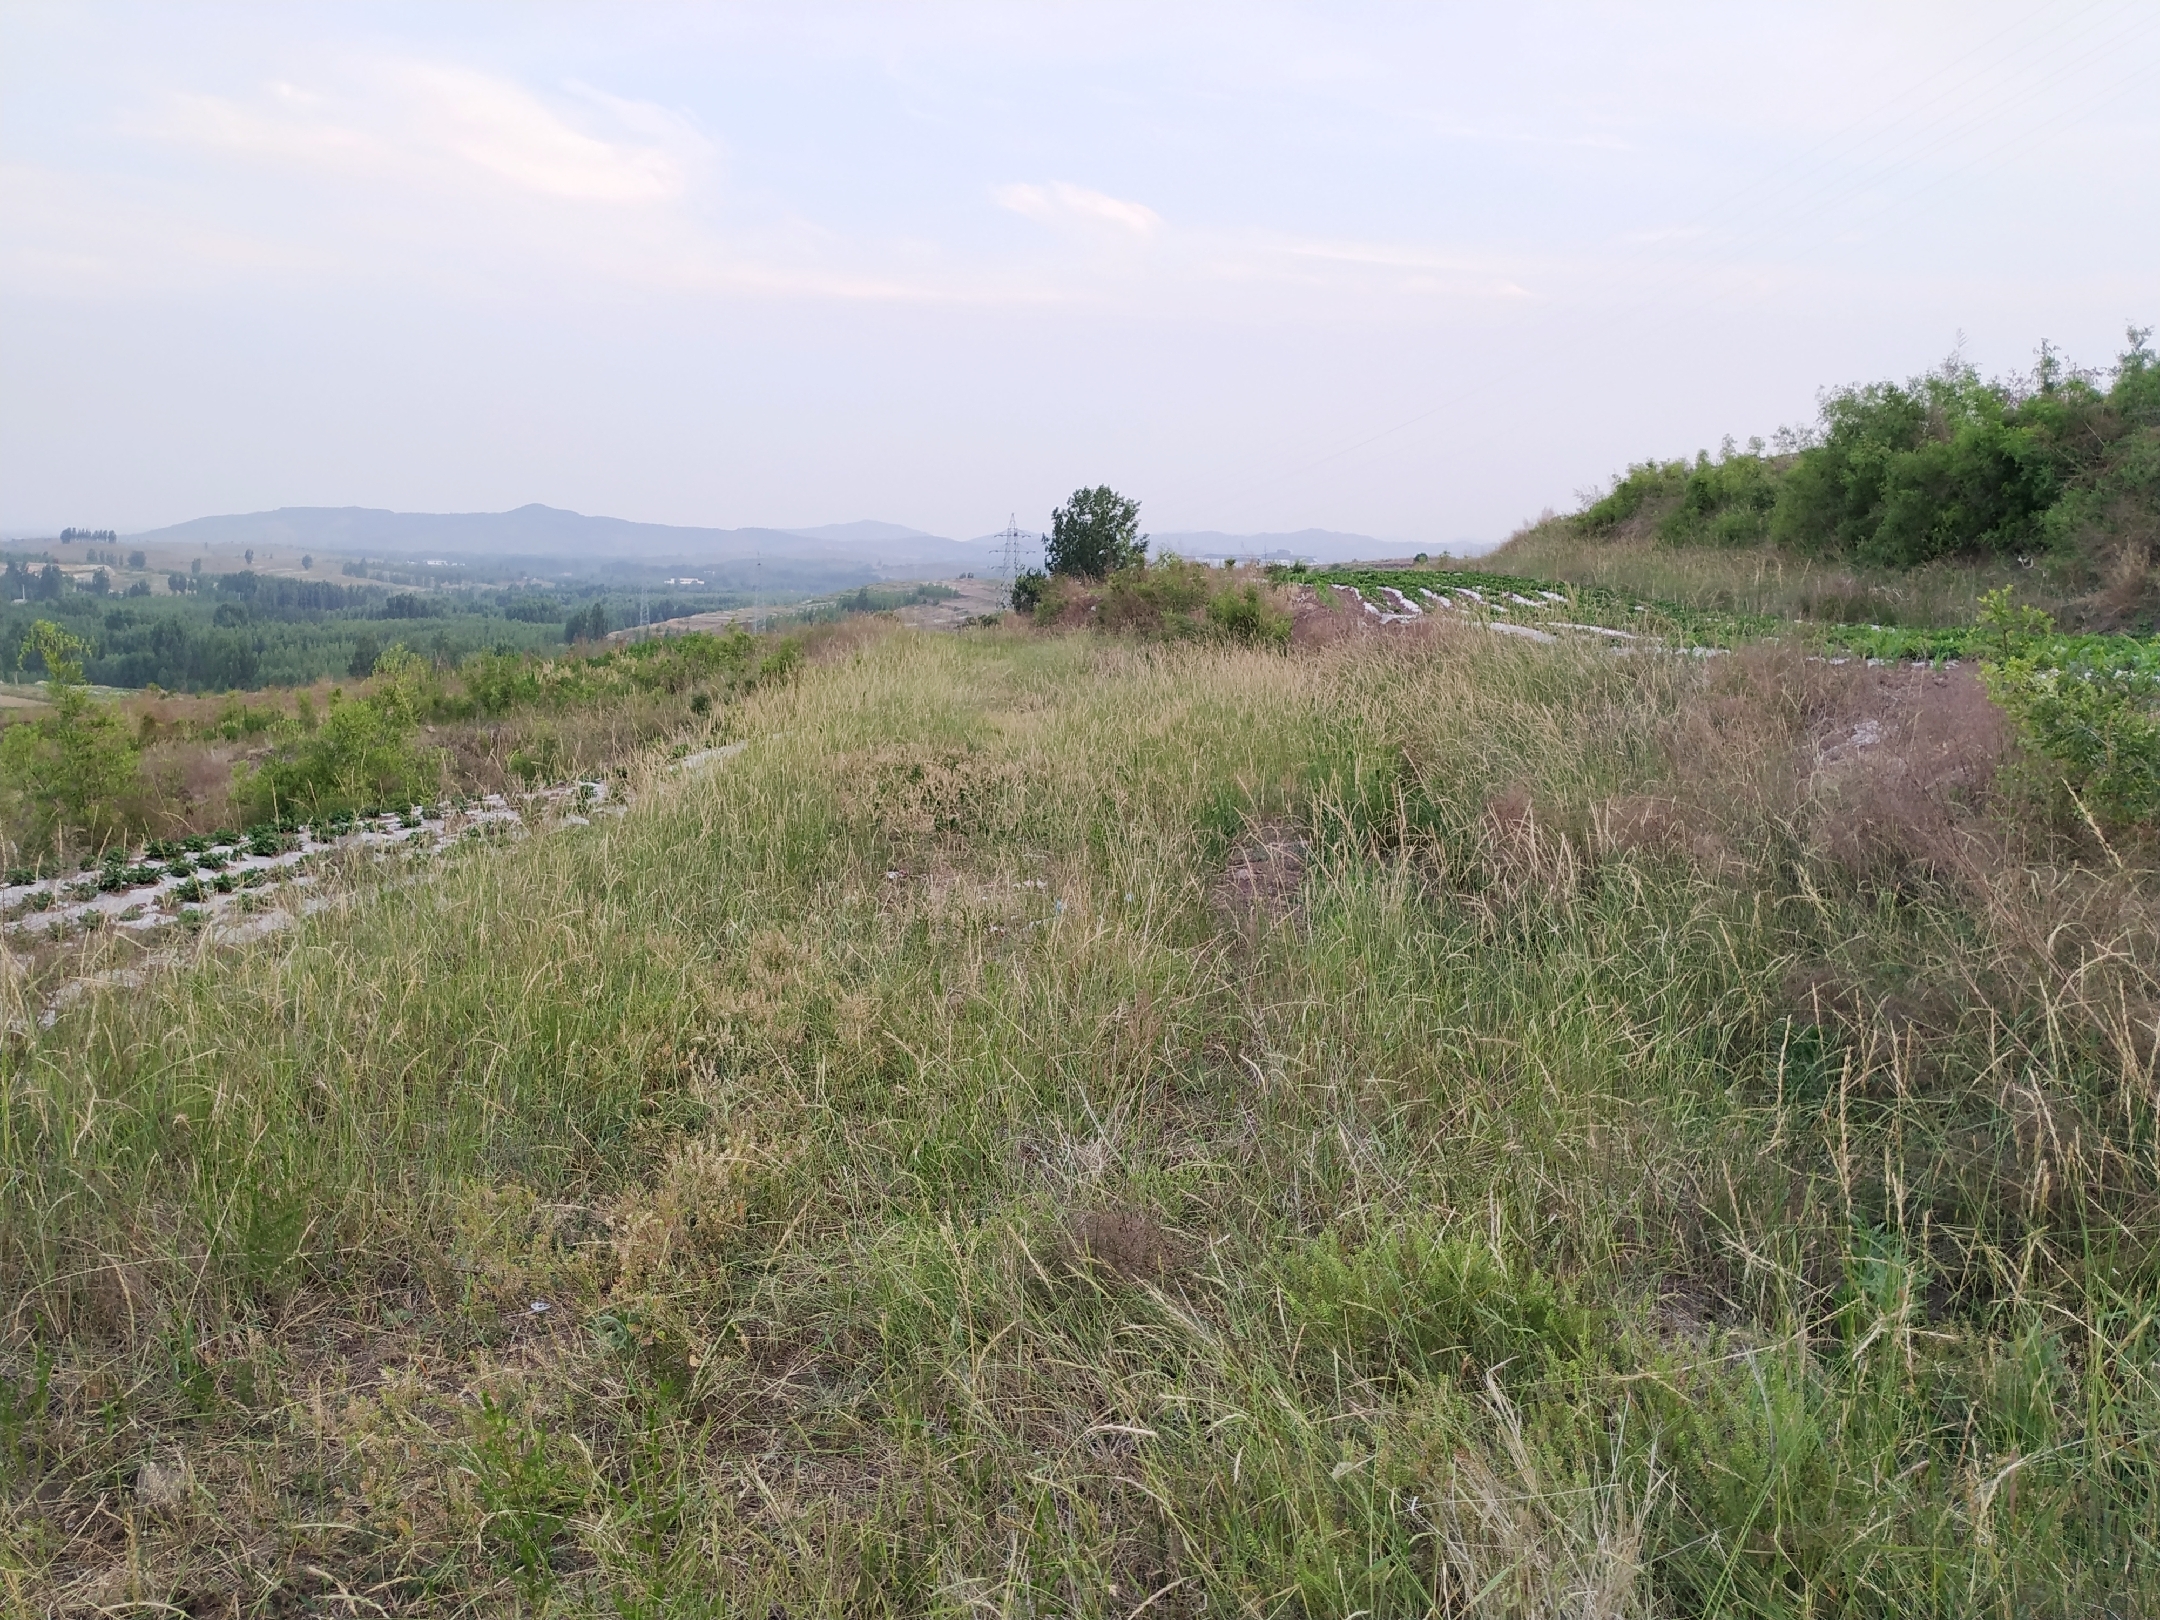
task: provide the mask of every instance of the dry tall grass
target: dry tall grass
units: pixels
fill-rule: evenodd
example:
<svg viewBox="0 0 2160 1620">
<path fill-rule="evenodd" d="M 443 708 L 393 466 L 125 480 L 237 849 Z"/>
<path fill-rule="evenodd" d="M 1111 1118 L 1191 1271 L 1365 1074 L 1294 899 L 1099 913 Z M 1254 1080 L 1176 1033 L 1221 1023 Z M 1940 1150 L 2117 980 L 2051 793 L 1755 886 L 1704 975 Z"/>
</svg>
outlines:
<svg viewBox="0 0 2160 1620">
<path fill-rule="evenodd" d="M 995 633 L 865 639 L 742 708 L 749 748 L 716 774 L 672 777 L 654 757 L 626 820 L 461 860 L 431 886 L 384 889 L 262 945 L 93 997 L 7 1048 L 0 1104 L 1 1579 L 15 1611 L 848 1614 L 1798 1614 L 2147 1612 L 2159 1604 L 2153 1070 L 2160 947 L 2142 873 L 2074 865 L 2007 817 L 1969 693 L 1763 656 L 1706 663 L 1434 631 L 1289 655 Z M 1260 851 L 1296 852 L 1290 880 L 1253 877 Z"/>
<path fill-rule="evenodd" d="M 1553 518 L 1531 526 L 1479 563 L 1495 570 L 1629 592 L 1702 610 L 1824 622 L 1934 627 L 1972 625 L 1987 591 L 2008 585 L 2019 599 L 2057 611 L 2065 624 L 2084 623 L 2093 605 L 2077 600 L 2090 582 L 2008 560 L 1943 562 L 1913 569 L 1870 568 L 1845 559 L 1786 555 L 1768 547 L 1741 549 L 1663 544 L 1647 534 L 1584 535 L 1569 518 Z"/>
</svg>

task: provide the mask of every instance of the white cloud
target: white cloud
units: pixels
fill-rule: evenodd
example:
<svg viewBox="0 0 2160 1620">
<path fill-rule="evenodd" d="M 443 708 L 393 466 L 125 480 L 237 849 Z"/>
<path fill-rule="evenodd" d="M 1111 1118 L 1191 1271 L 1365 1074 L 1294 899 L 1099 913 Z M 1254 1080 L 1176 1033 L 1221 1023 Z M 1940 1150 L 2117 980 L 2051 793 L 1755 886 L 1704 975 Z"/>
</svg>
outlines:
<svg viewBox="0 0 2160 1620">
<path fill-rule="evenodd" d="M 641 203 L 662 201 L 680 193 L 684 184 L 681 166 L 665 144 L 601 140 L 574 127 L 531 93 L 509 82 L 465 70 L 431 65 L 407 67 L 401 76 L 411 95 L 415 130 L 479 168 L 540 194 L 578 201 Z M 638 108 L 649 131 L 654 109 Z"/>
<path fill-rule="evenodd" d="M 1160 215 L 1146 205 L 1063 182 L 1046 185 L 1014 183 L 994 188 L 992 195 L 999 205 L 1045 224 L 1064 227 L 1099 230 L 1105 227 L 1140 239 L 1154 234 L 1164 223 Z"/>
<path fill-rule="evenodd" d="M 574 86 L 582 120 L 512 81 L 441 63 L 407 61 L 366 64 L 335 90 L 273 82 L 256 98 L 180 95 L 146 132 L 177 143 L 206 147 L 266 162 L 386 180 L 506 190 L 572 202 L 636 206 L 668 202 L 686 190 L 689 169 L 711 148 L 686 119 L 650 103 L 629 101 Z"/>
</svg>

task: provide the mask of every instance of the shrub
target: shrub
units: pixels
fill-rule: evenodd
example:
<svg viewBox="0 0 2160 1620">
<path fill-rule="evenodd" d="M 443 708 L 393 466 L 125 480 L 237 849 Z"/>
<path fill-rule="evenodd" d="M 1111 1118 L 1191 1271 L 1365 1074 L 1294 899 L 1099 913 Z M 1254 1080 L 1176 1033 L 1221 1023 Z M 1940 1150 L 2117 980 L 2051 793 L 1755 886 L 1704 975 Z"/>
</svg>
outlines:
<svg viewBox="0 0 2160 1620">
<path fill-rule="evenodd" d="M 754 686 L 783 684 L 794 675 L 802 662 L 802 648 L 799 641 L 788 639 L 781 642 L 760 659 L 748 684 Z"/>
<path fill-rule="evenodd" d="M 38 620 L 24 640 L 19 663 L 36 656 L 45 664 L 50 712 L 14 724 L 0 732 L 0 795 L 5 798 L 11 836 L 33 857 L 60 852 L 79 841 L 97 848 L 121 834 L 127 820 L 125 806 L 137 785 L 139 756 L 136 741 L 111 708 L 92 698 L 82 683 L 82 661 L 89 647 L 50 621 Z"/>
<path fill-rule="evenodd" d="M 1166 554 L 1155 560 L 1120 569 L 1096 585 L 1070 576 L 1023 576 L 1036 623 L 1050 625 L 1072 616 L 1102 630 L 1146 637 L 1219 639 L 1246 644 L 1283 645 L 1291 638 L 1291 619 L 1268 589 L 1252 579 L 1241 580 L 1201 563 Z"/>
<path fill-rule="evenodd" d="M 1292 629 L 1292 619 L 1271 602 L 1256 583 L 1248 582 L 1241 587 L 1226 590 L 1214 596 L 1207 604 L 1206 615 L 1208 622 L 1228 640 L 1249 644 L 1288 645 Z"/>
<path fill-rule="evenodd" d="M 2160 675 L 2143 666 L 2108 670 L 2080 663 L 2052 664 L 2043 655 L 2025 654 L 1982 666 L 1989 695 L 2011 716 L 2049 787 L 2067 792 L 2081 812 L 2115 825 L 2149 822 L 2160 814 Z"/>
<path fill-rule="evenodd" d="M 1982 678 L 1990 695 L 2015 723 L 2043 792 L 2067 795 L 2082 818 L 2118 825 L 2152 822 L 2160 813 L 2160 665 L 2149 646 L 2117 637 L 2054 637 L 2045 612 L 2012 604 L 2007 587 L 1985 596 L 1977 641 L 1993 655 L 1982 663 Z"/>
<path fill-rule="evenodd" d="M 1040 570 L 1026 570 L 1018 574 L 1012 582 L 1010 598 L 1011 609 L 1016 612 L 1033 614 L 1039 608 L 1048 584 L 1048 576 Z"/>
<path fill-rule="evenodd" d="M 1807 437 L 1780 435 L 1780 453 L 1767 455 L 1759 439 L 1737 452 L 1729 441 L 1718 457 L 1636 463 L 1573 520 L 1582 534 L 1627 537 L 1650 533 L 1672 544 L 1750 544 L 1768 540 L 1792 550 L 1910 569 L 1943 558 L 2066 550 L 2136 552 L 2142 574 L 2160 513 L 2160 370 L 2143 329 L 2133 329 L 2106 391 L 2046 349 L 2031 378 L 1988 381 L 1956 357 L 1923 377 L 1839 388 L 1823 396 L 1817 428 Z"/>
<path fill-rule="evenodd" d="M 1767 539 L 1781 479 L 1778 464 L 1763 454 L 1760 441 L 1754 441 L 1746 452 L 1734 452 L 1729 441 L 1717 461 L 1701 453 L 1681 486 L 1677 501 L 1659 524 L 1659 538 L 1673 544 L 1747 545 Z"/>
<path fill-rule="evenodd" d="M 1576 520 L 1580 528 L 1591 534 L 1610 534 L 1642 516 L 1646 510 L 1660 512 L 1679 497 L 1689 474 L 1685 461 L 1660 462 L 1648 461 L 1630 466 L 1606 495 L 1586 505 Z"/>
<path fill-rule="evenodd" d="M 1175 557 L 1163 557 L 1152 566 L 1142 563 L 1123 568 L 1108 577 L 1098 609 L 1101 628 L 1158 633 L 1193 629 L 1190 616 L 1206 607 L 1215 582 L 1210 569 Z"/>
<path fill-rule="evenodd" d="M 466 659 L 457 672 L 478 714 L 490 717 L 499 716 L 513 708 L 537 702 L 541 694 L 541 684 L 536 663 L 526 657 L 479 652 Z"/>
<path fill-rule="evenodd" d="M 417 748 L 415 736 L 430 677 L 426 664 L 401 646 L 392 646 L 377 662 L 377 689 L 365 698 L 349 699 L 333 693 L 329 713 L 317 730 L 272 756 L 254 771 L 235 771 L 234 796 L 254 820 L 272 822 L 295 811 L 313 818 L 337 815 L 386 800 L 408 804 L 440 790 L 443 766 L 441 752 Z"/>
</svg>

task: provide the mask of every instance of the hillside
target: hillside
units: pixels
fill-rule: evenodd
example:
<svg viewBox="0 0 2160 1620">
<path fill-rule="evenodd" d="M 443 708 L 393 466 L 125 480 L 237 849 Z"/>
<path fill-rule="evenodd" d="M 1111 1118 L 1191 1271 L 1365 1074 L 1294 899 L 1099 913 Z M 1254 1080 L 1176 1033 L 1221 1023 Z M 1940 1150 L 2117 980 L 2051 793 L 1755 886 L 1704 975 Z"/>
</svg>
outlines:
<svg viewBox="0 0 2160 1620">
<path fill-rule="evenodd" d="M 1798 617 L 1920 626 L 1970 622 L 1983 592 L 2002 585 L 2072 628 L 2152 631 L 2160 609 L 2160 370 L 2143 331 L 2134 329 L 2112 372 L 2078 371 L 2047 350 L 2031 378 L 1986 381 L 1957 359 L 1924 376 L 1829 391 L 1814 427 L 1695 458 L 1634 464 L 1577 514 L 1548 520 L 1515 537 L 1495 557 L 1503 570 L 1560 577 L 1712 606 Z"/>
<path fill-rule="evenodd" d="M 243 945 L 94 927 L 11 952 L 0 1137 L 0 1573 L 10 1610 L 620 1614 L 2095 1614 L 2160 1608 L 2160 1273 L 2152 1054 L 2160 987 L 2150 837 L 2056 818 L 2016 775 L 2013 735 L 1970 670 L 1836 664 L 1771 638 L 1713 658 L 1597 637 L 1501 636 L 1471 610 L 1383 616 L 1314 595 L 1288 647 L 1192 634 L 991 629 L 928 636 L 860 618 L 801 643 L 701 642 L 377 677 L 340 733 L 290 724 L 285 782 L 338 790 L 332 749 L 437 706 L 468 770 L 499 726 L 538 783 L 598 770 L 620 815 L 535 808 L 463 837 L 453 805 L 401 806 L 323 801 L 307 848 L 228 864 L 318 863 L 256 892 L 283 922 Z M 1450 584 L 1455 598 L 1558 621 L 1560 603 Z"/>
</svg>

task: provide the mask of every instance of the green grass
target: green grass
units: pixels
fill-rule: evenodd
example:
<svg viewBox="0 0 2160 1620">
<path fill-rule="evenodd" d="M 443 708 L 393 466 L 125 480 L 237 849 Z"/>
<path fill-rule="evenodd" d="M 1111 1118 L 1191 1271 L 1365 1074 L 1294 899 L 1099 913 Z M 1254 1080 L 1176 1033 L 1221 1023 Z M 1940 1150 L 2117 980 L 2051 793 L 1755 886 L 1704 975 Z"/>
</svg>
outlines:
<svg viewBox="0 0 2160 1620">
<path fill-rule="evenodd" d="M 1848 837 L 1865 778 L 1792 772 L 1872 677 L 1767 653 L 1707 661 L 1463 638 L 1283 653 L 978 632 L 861 638 L 744 701 L 731 723 L 751 744 L 722 769 L 684 778 L 652 759 L 626 819 L 452 861 L 435 884 L 367 889 L 265 943 L 89 993 L 43 1029 L 23 978 L 0 1074 L 0 1589 L 13 1612 L 727 1614 L 2068 1614 L 2150 1612 L 2160 1600 L 2159 1182 L 2151 1073 L 2156 949 L 2138 860 L 2086 870 L 1983 799 Z M 1258 844 L 1288 863 L 1256 902 L 1224 878 Z M 75 972 L 125 965 L 93 939 Z"/>
<path fill-rule="evenodd" d="M 2045 668 L 2083 674 L 2100 671 L 2149 677 L 2160 674 L 2160 638 L 2126 633 L 2054 633 L 2029 629 L 2017 635 L 2014 650 L 1999 631 L 1973 621 L 1917 628 L 1886 624 L 1792 620 L 1765 613 L 1704 610 L 1683 602 L 1564 580 L 1469 570 L 1303 567 L 1276 571 L 1286 581 L 1350 586 L 1385 609 L 1384 586 L 1415 595 L 1420 587 L 1442 592 L 1470 586 L 1501 605 L 1505 620 L 1534 626 L 1559 621 L 1607 627 L 1656 637 L 1671 646 L 1732 648 L 1779 636 L 1818 651 L 1895 662 L 1938 664 L 1955 660 L 2001 659 L 2013 651 Z M 1975 620 L 1986 604 L 1976 597 L 1970 608 Z"/>
<path fill-rule="evenodd" d="M 2088 584 L 2067 582 L 2049 560 L 2029 570 L 2013 559 L 1948 559 L 1915 568 L 1873 566 L 1838 557 L 1788 555 L 1770 547 L 1684 546 L 1583 534 L 1573 518 L 1556 518 L 1522 532 L 1488 560 L 1501 569 L 1669 603 L 1687 611 L 1837 624 L 1876 624 L 1920 630 L 1973 623 L 1987 591 L 2009 586 L 2019 600 L 2065 613 Z"/>
</svg>

